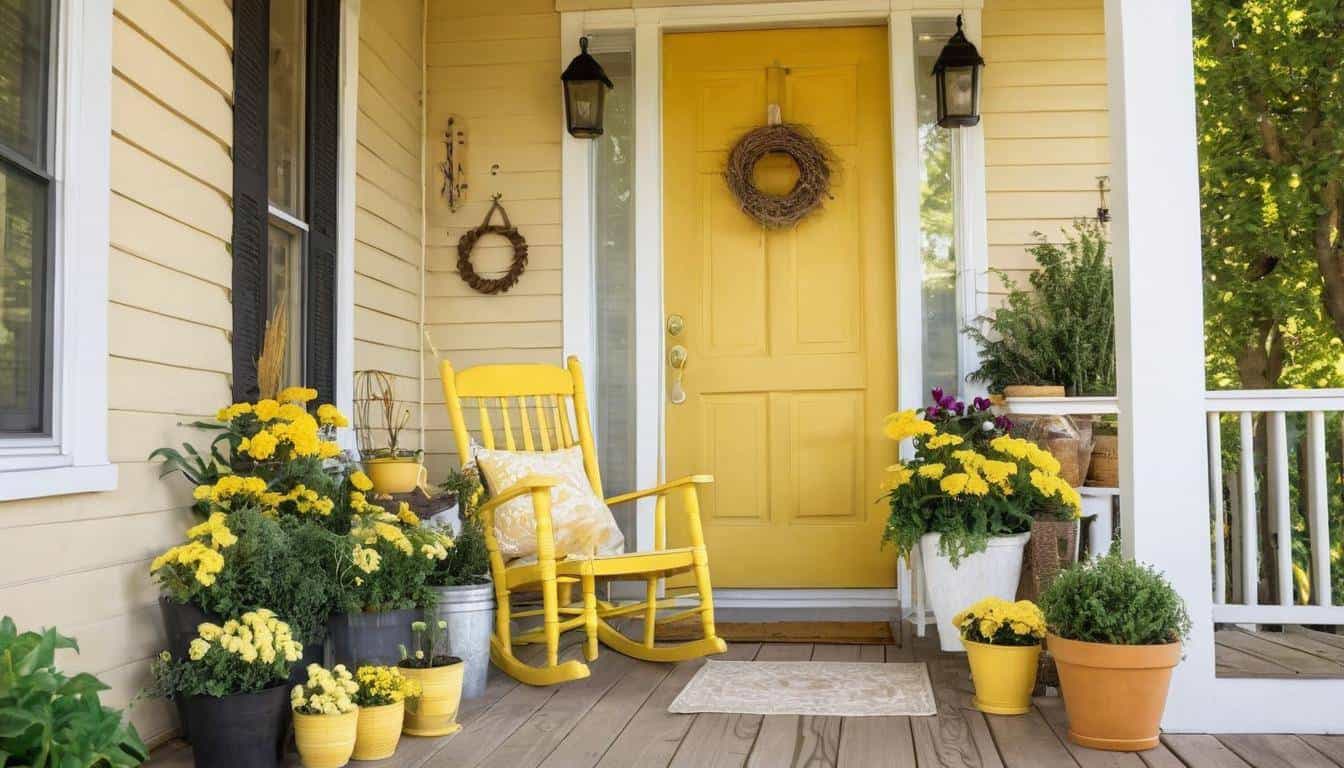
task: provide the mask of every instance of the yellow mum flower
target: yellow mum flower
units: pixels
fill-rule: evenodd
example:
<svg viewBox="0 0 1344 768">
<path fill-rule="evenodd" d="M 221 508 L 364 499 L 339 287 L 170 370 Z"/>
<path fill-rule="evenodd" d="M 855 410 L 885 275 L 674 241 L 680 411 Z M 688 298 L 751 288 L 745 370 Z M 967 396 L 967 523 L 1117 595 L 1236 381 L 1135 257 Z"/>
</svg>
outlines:
<svg viewBox="0 0 1344 768">
<path fill-rule="evenodd" d="M 356 470 L 349 477 L 351 485 L 359 491 L 366 492 L 372 489 L 373 485 L 371 481 L 363 471 Z M 363 500 L 362 494 L 359 500 Z"/>
<path fill-rule="evenodd" d="M 945 471 L 945 465 L 941 463 L 933 463 L 922 466 L 917 470 L 920 477 L 931 479 L 938 479 L 942 477 Z"/>
<path fill-rule="evenodd" d="M 349 423 L 347 418 L 340 410 L 330 403 L 319 405 L 317 412 L 317 416 L 320 423 L 325 426 L 342 427 L 346 427 Z"/>
<path fill-rule="evenodd" d="M 334 458 L 340 454 L 341 450 L 339 443 L 332 441 L 324 441 L 319 444 L 318 457 L 325 459 Z"/>
<path fill-rule="evenodd" d="M 968 479 L 965 488 L 967 493 L 977 496 L 985 496 L 990 490 L 989 486 L 983 477 L 974 470 L 968 470 L 967 475 Z"/>
<path fill-rule="evenodd" d="M 355 566 L 365 573 L 371 573 L 379 570 L 381 557 L 377 551 L 366 547 L 356 546 L 353 551 L 353 558 Z"/>
<path fill-rule="evenodd" d="M 987 480 L 993 483 L 1003 483 L 1008 477 L 1016 474 L 1018 470 L 1018 465 L 1012 462 L 1007 462 L 989 459 L 985 459 L 980 468 Z"/>
<path fill-rule="evenodd" d="M 1059 461 L 1053 455 L 1033 444 L 1029 444 L 1027 451 L 1027 459 L 1037 468 L 1053 474 L 1059 472 L 1061 468 Z"/>
<path fill-rule="evenodd" d="M 934 435 L 927 440 L 926 446 L 931 449 L 936 449 L 948 446 L 954 446 L 964 444 L 964 439 L 958 435 L 942 433 Z"/>
<path fill-rule="evenodd" d="M 1028 448 L 1032 444 L 1025 440 L 1005 435 L 994 438 L 989 444 L 993 450 L 1017 459 L 1022 459 L 1027 457 Z"/>
<path fill-rule="evenodd" d="M 198 661 L 202 659 L 210 649 L 210 643 L 201 638 L 194 638 L 189 645 L 189 658 L 194 661 Z"/>
<path fill-rule="evenodd" d="M 280 392 L 277 398 L 281 403 L 305 403 L 315 399 L 318 394 L 316 389 L 293 386 L 284 389 Z"/>
<path fill-rule="evenodd" d="M 886 418 L 884 424 L 884 433 L 890 440 L 899 441 L 913 437 L 935 434 L 936 430 L 933 424 L 922 419 L 915 410 L 907 410 L 890 414 Z"/>
<path fill-rule="evenodd" d="M 397 514 L 397 519 L 409 526 L 416 527 L 420 525 L 420 518 L 410 508 L 409 504 L 403 501 L 399 503 Z"/>
<path fill-rule="evenodd" d="M 952 452 L 952 457 L 962 464 L 962 466 L 968 469 L 977 469 L 981 467 L 986 460 L 984 456 L 973 450 L 967 449 L 963 449 Z"/>
<path fill-rule="evenodd" d="M 882 491 L 892 491 L 900 488 L 909 483 L 914 474 L 914 470 L 902 464 L 895 464 L 886 468 L 886 476 L 881 485 Z"/>
<path fill-rule="evenodd" d="M 249 455 L 256 460 L 262 460 L 269 459 L 274 454 L 279 442 L 275 436 L 269 432 L 263 431 L 256 434 L 251 440 L 247 450 Z"/>
<path fill-rule="evenodd" d="M 944 476 L 940 483 L 940 488 L 943 492 L 955 497 L 965 491 L 970 478 L 966 473 L 955 473 Z"/>
</svg>

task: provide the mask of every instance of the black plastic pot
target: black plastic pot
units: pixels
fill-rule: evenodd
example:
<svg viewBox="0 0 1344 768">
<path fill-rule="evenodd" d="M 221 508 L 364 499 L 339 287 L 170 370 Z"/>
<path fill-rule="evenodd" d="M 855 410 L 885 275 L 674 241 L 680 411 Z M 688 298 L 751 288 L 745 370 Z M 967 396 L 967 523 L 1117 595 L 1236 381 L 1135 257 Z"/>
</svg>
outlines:
<svg viewBox="0 0 1344 768">
<path fill-rule="evenodd" d="M 277 768 L 282 760 L 290 722 L 289 685 L 283 683 L 259 692 L 220 697 L 196 696 L 183 698 L 187 724 L 191 732 L 195 768 Z"/>
<path fill-rule="evenodd" d="M 160 596 L 159 605 L 167 639 L 167 649 L 175 660 L 187 659 L 190 641 L 198 636 L 197 627 L 201 622 L 219 622 L 218 617 L 208 614 L 195 605 L 187 603 L 179 603 L 166 596 Z M 185 741 L 191 741 L 183 697 L 177 697 L 174 702 L 177 709 L 181 726 L 181 738 Z"/>
<path fill-rule="evenodd" d="M 401 647 L 410 648 L 412 641 L 411 623 L 423 619 L 423 613 L 417 608 L 375 613 L 339 614 L 331 617 L 328 626 L 334 652 L 334 663 L 343 664 L 353 671 L 359 664 L 393 665 L 401 660 Z"/>
</svg>

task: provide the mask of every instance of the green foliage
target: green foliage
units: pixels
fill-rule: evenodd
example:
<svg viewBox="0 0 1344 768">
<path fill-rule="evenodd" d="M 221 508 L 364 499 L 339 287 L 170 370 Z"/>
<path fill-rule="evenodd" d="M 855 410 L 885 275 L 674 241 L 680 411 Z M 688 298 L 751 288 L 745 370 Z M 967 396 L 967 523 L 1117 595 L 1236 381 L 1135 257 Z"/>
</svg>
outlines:
<svg viewBox="0 0 1344 768">
<path fill-rule="evenodd" d="M 986 384 L 996 392 L 1008 385 L 1062 385 L 1071 396 L 1115 393 L 1115 344 L 1113 278 L 1106 234 L 1098 223 L 1078 219 L 1062 246 L 1051 243 L 1038 232 L 1039 243 L 1029 250 L 1039 266 L 1028 278 L 1032 290 L 1022 289 L 1003 272 L 997 272 L 1008 290 L 1006 303 L 984 321 L 987 331 L 970 326 L 964 331 L 980 346 L 982 366 L 968 378 Z"/>
<path fill-rule="evenodd" d="M 1139 564 L 1122 556 L 1116 547 L 1104 557 L 1075 565 L 1060 572 L 1038 601 L 1051 631 L 1062 638 L 1086 642 L 1131 645 L 1163 644 L 1179 641 L 1189 634 L 1191 623 L 1182 600 L 1164 576 L 1150 566 Z"/>
<path fill-rule="evenodd" d="M 168 651 L 163 651 L 150 666 L 154 682 L 147 693 L 167 698 L 178 696 L 204 696 L 221 697 L 265 690 L 287 680 L 293 663 L 301 658 L 302 646 L 292 637 L 290 627 L 267 610 L 244 613 L 219 625 L 208 623 L 199 624 L 199 636 L 191 641 L 188 659 L 175 660 Z"/>
<path fill-rule="evenodd" d="M 487 582 L 490 565 L 484 530 L 477 510 L 486 497 L 484 490 L 474 471 L 466 473 L 453 469 L 443 487 L 455 494 L 458 502 L 461 527 L 447 558 L 440 562 L 430 578 L 430 583 L 435 586 L 461 586 L 481 584 Z"/>
<path fill-rule="evenodd" d="M 459 663 L 462 659 L 449 655 L 448 623 L 444 620 L 435 618 L 430 611 L 426 611 L 425 619 L 412 622 L 412 646 L 410 651 L 401 645 L 401 659 L 399 666 L 413 668 L 429 668 Z"/>
<path fill-rule="evenodd" d="M 9 616 L 0 620 L 0 766 L 28 766 L 35 768 L 130 768 L 148 760 L 148 750 L 132 725 L 124 723 L 121 711 L 101 706 L 99 692 L 109 687 L 88 673 L 68 677 L 55 667 L 55 652 L 59 649 L 79 650 L 74 639 L 59 634 L 54 628 L 20 634 Z"/>
<path fill-rule="evenodd" d="M 425 550 L 451 541 L 442 533 L 429 527 L 415 526 L 398 526 L 394 523 L 367 521 L 367 526 L 354 529 L 345 540 L 347 547 L 336 553 L 332 582 L 336 587 L 340 607 L 347 612 L 382 612 L 415 608 L 426 608 L 435 602 L 429 579 L 441 559 Z M 360 551 L 368 556 L 369 552 L 376 553 L 376 567 L 369 569 L 360 567 Z M 446 554 L 451 553 L 452 547 L 448 545 Z"/>
<path fill-rule="evenodd" d="M 1340 284 L 1344 284 L 1344 254 L 1337 231 L 1344 179 L 1344 93 L 1338 73 L 1344 58 L 1344 5 L 1334 0 L 1193 0 L 1205 294 L 1204 301 L 1208 383 L 1212 388 L 1327 387 L 1344 385 L 1344 346 L 1341 342 Z"/>
</svg>

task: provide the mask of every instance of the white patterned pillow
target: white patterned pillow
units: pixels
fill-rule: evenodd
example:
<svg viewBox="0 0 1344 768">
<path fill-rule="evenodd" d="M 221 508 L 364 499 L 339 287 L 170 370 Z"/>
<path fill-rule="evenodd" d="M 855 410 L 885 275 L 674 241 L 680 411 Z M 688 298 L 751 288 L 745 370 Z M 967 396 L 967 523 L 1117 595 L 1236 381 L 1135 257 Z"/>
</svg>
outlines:
<svg viewBox="0 0 1344 768">
<path fill-rule="evenodd" d="M 581 446 L 550 452 L 520 452 L 480 448 L 475 452 L 475 460 L 491 492 L 497 494 L 511 488 L 524 478 L 533 475 L 555 477 L 560 481 L 552 490 L 551 512 L 557 559 L 573 556 L 609 555 L 624 552 L 624 538 L 609 508 L 593 491 L 584 470 Z M 538 554 L 535 516 L 530 496 L 523 496 L 503 504 L 495 510 L 494 525 L 502 556 L 507 560 L 523 558 L 534 560 Z"/>
</svg>

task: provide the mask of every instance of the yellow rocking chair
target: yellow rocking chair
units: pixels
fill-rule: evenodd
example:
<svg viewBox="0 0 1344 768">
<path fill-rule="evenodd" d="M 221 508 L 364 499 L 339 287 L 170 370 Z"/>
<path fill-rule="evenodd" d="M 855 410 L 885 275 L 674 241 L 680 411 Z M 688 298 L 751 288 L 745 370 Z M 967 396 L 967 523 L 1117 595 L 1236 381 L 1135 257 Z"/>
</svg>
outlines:
<svg viewBox="0 0 1344 768">
<path fill-rule="evenodd" d="M 517 680 L 536 686 L 548 685 L 588 677 L 588 666 L 579 660 L 558 661 L 560 633 L 582 627 L 587 635 L 583 653 L 588 661 L 597 659 L 599 642 L 623 654 L 645 660 L 663 662 L 684 660 L 726 651 L 725 642 L 716 636 L 707 552 L 699 519 L 698 486 L 713 482 L 709 475 L 693 475 L 650 489 L 606 498 L 608 506 L 655 496 L 654 551 L 581 558 L 557 557 L 551 519 L 551 491 L 556 479 L 531 475 L 508 489 L 499 489 L 480 507 L 497 603 L 496 623 L 491 642 L 491 661 Z M 446 360 L 440 363 L 441 380 L 459 457 L 472 456 L 463 401 L 472 399 L 480 422 L 479 439 L 484 448 L 496 449 L 496 433 L 491 420 L 492 411 L 500 417 L 504 450 L 549 452 L 581 445 L 585 474 L 596 495 L 602 497 L 600 474 L 590 426 L 583 375 L 577 358 L 569 357 L 566 368 L 540 364 L 484 365 L 456 372 Z M 530 495 L 536 522 L 537 562 L 511 565 L 504 561 L 495 532 L 494 513 L 504 502 Z M 660 617 L 657 612 L 674 602 L 657 600 L 658 579 L 685 572 L 692 572 L 700 602 L 697 606 Z M 644 580 L 646 588 L 644 601 L 621 605 L 597 599 L 597 579 Z M 665 534 L 667 499 L 679 493 L 688 522 L 689 547 L 667 548 Z M 656 645 L 656 627 L 699 615 L 704 637 L 677 645 Z M 517 658 L 512 646 L 544 641 L 547 655 L 543 665 L 532 666 Z M 613 618 L 638 615 L 643 616 L 643 637 L 636 641 L 608 623 Z M 510 601 L 511 593 L 541 591 L 542 608 L 513 612 Z M 542 627 L 512 636 L 511 620 L 541 616 Z M 579 583 L 583 605 L 571 606 L 567 597 L 575 583 Z M 522 435 L 515 435 L 513 414 Z"/>
</svg>

